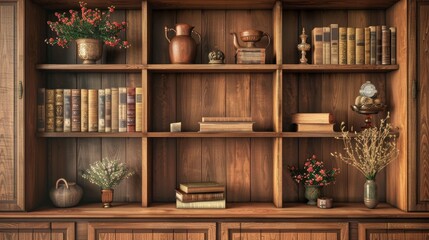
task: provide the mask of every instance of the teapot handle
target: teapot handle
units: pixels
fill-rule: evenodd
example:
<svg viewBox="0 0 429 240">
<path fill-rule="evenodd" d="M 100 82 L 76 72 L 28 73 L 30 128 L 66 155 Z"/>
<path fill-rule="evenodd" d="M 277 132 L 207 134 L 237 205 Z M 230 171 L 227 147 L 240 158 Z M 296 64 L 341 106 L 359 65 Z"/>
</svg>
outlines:
<svg viewBox="0 0 429 240">
<path fill-rule="evenodd" d="M 201 36 L 197 31 L 193 30 L 192 31 L 191 33 L 195 33 L 198 37 L 199 39 L 199 43 L 201 43 Z"/>
<path fill-rule="evenodd" d="M 64 178 L 61 178 L 57 180 L 56 183 L 56 189 L 58 189 L 58 186 L 60 182 L 61 181 L 65 183 L 67 189 L 69 189 L 69 186 L 67 182 Z"/>
<path fill-rule="evenodd" d="M 267 46 L 269 46 L 271 42 L 271 38 L 269 34 L 265 32 L 263 33 L 263 37 L 266 36 L 268 40 L 268 42 L 265 48 L 265 49 L 269 47 Z"/>
<path fill-rule="evenodd" d="M 170 44 L 170 41 L 172 40 L 169 39 L 168 34 L 169 31 L 172 31 L 176 32 L 176 30 L 172 28 L 167 28 L 169 27 L 165 26 L 165 37 Z"/>
</svg>

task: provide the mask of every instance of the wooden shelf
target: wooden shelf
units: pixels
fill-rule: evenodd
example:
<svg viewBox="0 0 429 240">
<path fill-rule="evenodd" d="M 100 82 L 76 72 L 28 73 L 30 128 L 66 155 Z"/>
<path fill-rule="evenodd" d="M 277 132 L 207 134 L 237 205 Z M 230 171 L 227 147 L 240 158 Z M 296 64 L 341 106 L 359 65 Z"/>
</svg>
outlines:
<svg viewBox="0 0 429 240">
<path fill-rule="evenodd" d="M 330 138 L 339 137 L 341 136 L 341 132 L 310 132 L 306 133 L 300 132 L 283 132 L 282 135 L 282 137 L 287 138 Z M 355 134 L 350 134 L 353 135 Z"/>
<path fill-rule="evenodd" d="M 164 9 L 272 9 L 275 3 L 275 0 L 232 0 L 234 1 L 226 0 L 206 0 L 202 1 L 190 0 L 147 0 L 152 6 L 153 8 Z"/>
<path fill-rule="evenodd" d="M 297 8 L 302 9 L 302 8 L 315 9 L 322 9 L 326 8 L 335 9 L 384 9 L 390 7 L 400 0 L 365 0 L 361 1 L 349 0 L 307 0 L 283 0 L 283 5 L 285 9 L 293 8 Z"/>
<path fill-rule="evenodd" d="M 52 71 L 75 72 L 141 72 L 142 69 L 144 69 L 144 66 L 140 64 L 38 64 L 35 69 L 41 70 Z"/>
<path fill-rule="evenodd" d="M 89 8 L 93 8 L 97 7 L 101 9 L 107 9 L 107 6 L 113 5 L 118 9 L 141 9 L 141 0 L 117 0 L 113 1 L 95 0 L 87 0 L 84 2 L 87 2 Z M 33 0 L 33 2 L 50 9 L 70 9 L 68 8 L 78 9 L 79 7 L 78 1 L 70 0 L 64 0 L 60 1 L 52 0 Z"/>
<path fill-rule="evenodd" d="M 156 72 L 234 72 L 272 72 L 276 71 L 279 67 L 274 64 L 148 64 L 148 70 Z"/>
<path fill-rule="evenodd" d="M 269 132 L 149 132 L 148 134 L 147 132 L 147 137 L 158 138 L 201 138 L 199 137 L 206 138 L 213 138 L 217 137 L 221 138 L 226 137 L 226 138 L 231 137 L 237 138 L 262 137 L 268 138 L 273 137 L 280 137 L 281 133 Z"/>
<path fill-rule="evenodd" d="M 375 72 L 383 73 L 393 71 L 399 69 L 399 65 L 324 65 L 302 64 L 283 64 L 282 67 L 283 71 L 287 72 L 298 73 L 364 73 Z"/>
<path fill-rule="evenodd" d="M 220 219 L 248 218 L 291 219 L 356 219 L 361 218 L 368 219 L 387 218 L 416 219 L 429 217 L 429 213 L 413 212 L 404 212 L 387 204 L 383 203 L 379 204 L 376 209 L 368 209 L 361 203 L 335 203 L 333 209 L 322 209 L 302 203 L 298 203 L 284 204 L 285 208 L 277 208 L 271 203 L 228 203 L 226 209 L 176 209 L 174 203 L 162 203 L 153 204 L 147 208 L 143 208 L 137 203 L 125 203 L 127 204 L 114 203 L 112 208 L 102 208 L 100 203 L 84 204 L 71 208 L 62 208 L 46 207 L 30 212 L 5 212 L 0 215 L 0 219 L 27 219 L 31 218 L 48 219 L 65 219 L 76 218 L 80 219 L 84 218 L 99 219 L 105 218 L 114 219 L 133 219 L 140 218 L 149 219 L 153 218 L 162 219 L 190 219 L 197 218 Z"/>
<path fill-rule="evenodd" d="M 114 133 L 110 133 L 88 132 L 44 132 L 42 133 L 37 133 L 38 138 L 39 137 L 46 137 L 53 138 L 51 137 L 60 138 L 68 138 L 72 137 L 83 138 L 100 138 L 98 137 L 105 138 L 142 138 L 143 136 L 142 132 L 134 132 Z"/>
</svg>

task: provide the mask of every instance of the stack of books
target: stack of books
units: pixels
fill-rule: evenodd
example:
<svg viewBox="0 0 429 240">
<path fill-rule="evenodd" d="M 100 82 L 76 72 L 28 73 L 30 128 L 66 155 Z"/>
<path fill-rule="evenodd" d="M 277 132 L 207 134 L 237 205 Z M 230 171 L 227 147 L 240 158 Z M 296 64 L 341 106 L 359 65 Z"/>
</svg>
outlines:
<svg viewBox="0 0 429 240">
<path fill-rule="evenodd" d="M 199 122 L 200 128 L 200 132 L 253 132 L 253 123 L 251 117 L 202 117 L 202 122 Z"/>
<path fill-rule="evenodd" d="M 265 64 L 265 48 L 238 48 L 236 52 L 236 63 L 239 64 Z"/>
<path fill-rule="evenodd" d="M 197 183 L 184 183 L 180 184 L 180 188 L 176 190 L 176 207 L 179 208 L 226 208 L 225 187 L 224 185 L 214 182 L 199 182 Z"/>
<path fill-rule="evenodd" d="M 327 27 L 317 27 L 312 30 L 312 38 L 313 64 L 338 64 L 342 65 L 349 64 L 362 64 L 383 65 L 396 64 L 396 27 L 379 26 L 357 27 L 339 27 L 338 24 L 331 24 Z"/>
<path fill-rule="evenodd" d="M 38 89 L 38 95 L 37 102 L 38 110 L 37 126 L 39 132 L 138 132 L 142 131 L 142 87 L 132 88 L 120 87 L 118 88 L 94 89 L 48 89 L 42 88 Z"/>
<path fill-rule="evenodd" d="M 296 124 L 296 131 L 299 132 L 334 132 L 334 118 L 332 114 L 330 113 L 297 113 L 292 115 L 292 123 Z"/>
</svg>

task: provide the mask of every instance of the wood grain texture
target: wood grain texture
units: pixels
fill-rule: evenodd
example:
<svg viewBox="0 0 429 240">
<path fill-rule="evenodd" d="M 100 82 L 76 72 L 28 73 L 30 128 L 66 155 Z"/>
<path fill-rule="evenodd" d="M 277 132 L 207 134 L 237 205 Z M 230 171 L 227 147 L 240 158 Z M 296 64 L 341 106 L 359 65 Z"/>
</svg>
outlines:
<svg viewBox="0 0 429 240">
<path fill-rule="evenodd" d="M 164 73 L 173 72 L 193 72 L 200 73 L 198 72 L 210 73 L 210 72 L 214 73 L 225 72 L 236 73 L 261 72 L 273 72 L 280 67 L 273 64 L 262 64 L 258 65 L 254 64 L 149 64 L 146 68 L 152 72 L 166 72 Z"/>
<path fill-rule="evenodd" d="M 391 72 L 399 69 L 399 65 L 314 65 L 310 64 L 306 65 L 298 64 L 283 64 L 282 69 L 286 72 L 299 72 L 320 73 L 324 73 L 328 72 L 337 73 L 348 73 L 352 72 L 356 73 L 363 72 L 377 72 L 382 73 Z M 308 55 L 305 56 L 309 59 Z M 287 59 L 291 58 L 289 56 Z M 292 61 L 294 60 L 289 60 Z"/>
<path fill-rule="evenodd" d="M 195 9 L 193 8 L 200 9 L 202 8 L 207 9 L 224 9 L 226 5 L 230 9 L 246 9 L 250 8 L 255 9 L 269 9 L 273 7 L 275 0 L 259 0 L 255 1 L 241 0 L 236 0 L 232 2 L 225 0 L 214 0 L 206 1 L 203 3 L 199 1 L 191 0 L 182 1 L 174 0 L 149 0 L 150 3 L 154 5 L 154 7 L 163 9 L 164 8 L 171 9 L 169 8 L 178 9 L 176 8 Z"/>
<path fill-rule="evenodd" d="M 273 180 L 271 176 L 273 176 L 273 139 L 268 139 L 258 138 L 251 140 L 251 183 L 250 181 L 251 189 L 251 201 L 260 202 L 273 202 Z"/>
<path fill-rule="evenodd" d="M 354 2 L 356 1 L 349 0 L 337 2 L 329 1 L 330 0 L 317 1 L 317 5 L 314 0 L 298 1 L 300 0 L 283 0 L 284 8 L 308 8 L 312 9 L 317 8 L 322 9 L 326 8 L 335 9 L 364 9 L 379 8 L 381 9 L 389 7 L 397 2 L 399 0 L 388 0 L 366 1 L 362 1 L 359 3 Z"/>
<path fill-rule="evenodd" d="M 171 202 L 175 200 L 175 194 L 177 175 L 176 176 L 177 162 L 176 158 L 177 152 L 176 144 L 178 140 L 174 139 L 167 139 L 164 138 L 160 139 L 156 139 L 152 141 L 153 153 L 153 160 L 148 161 L 152 161 L 153 169 L 147 171 L 152 171 L 152 175 L 153 193 L 153 202 Z"/>
<path fill-rule="evenodd" d="M 407 132 L 409 124 L 407 119 L 409 107 L 404 99 L 409 99 L 412 95 L 408 93 L 412 88 L 410 83 L 413 79 L 408 78 L 408 72 L 412 62 L 408 62 L 408 58 L 414 55 L 408 55 L 407 47 L 415 44 L 408 41 L 408 34 L 397 35 L 397 63 L 401 66 L 399 70 L 386 75 L 388 84 L 386 86 L 386 97 L 390 103 L 392 111 L 391 120 L 393 126 L 398 127 L 400 131 Z M 401 150 L 398 157 L 393 164 L 389 165 L 386 170 L 387 174 L 386 178 L 389 185 L 386 190 L 387 201 L 397 207 L 403 210 L 407 210 L 407 193 L 411 193 L 407 187 L 408 159 L 406 153 L 410 151 L 407 144 L 410 140 L 408 135 L 397 138 L 397 145 Z M 398 17 L 405 19 L 407 15 L 408 1 L 400 1 L 386 12 L 386 24 L 397 27 L 397 32 L 408 32 L 408 26 L 406 21 L 399 21 Z M 403 80 L 408 79 L 408 81 Z"/>
<path fill-rule="evenodd" d="M 4 210 L 25 210 L 24 200 L 24 182 L 25 178 L 24 171 L 24 144 L 23 131 L 24 117 L 23 112 L 24 100 L 19 98 L 19 94 L 16 90 L 20 83 L 23 85 L 23 74 L 24 72 L 22 58 L 24 44 L 22 39 L 18 39 L 23 37 L 23 22 L 19 20 L 23 15 L 23 1 L 0 2 L 0 17 L 1 21 L 0 28 L 0 54 L 4 60 L 0 64 L 1 71 L 0 78 L 4 80 L 0 84 L 0 91 L 1 93 L 0 102 L 3 106 L 1 110 L 0 119 L 1 126 L 0 147 L 0 208 Z"/>
</svg>

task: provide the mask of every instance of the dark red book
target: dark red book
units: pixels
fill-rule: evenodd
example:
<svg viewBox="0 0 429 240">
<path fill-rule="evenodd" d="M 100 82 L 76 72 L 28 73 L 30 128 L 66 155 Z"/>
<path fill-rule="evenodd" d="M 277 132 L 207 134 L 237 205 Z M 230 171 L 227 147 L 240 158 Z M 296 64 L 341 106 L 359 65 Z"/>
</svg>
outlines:
<svg viewBox="0 0 429 240">
<path fill-rule="evenodd" d="M 127 88 L 127 132 L 135 132 L 135 88 Z"/>
</svg>

